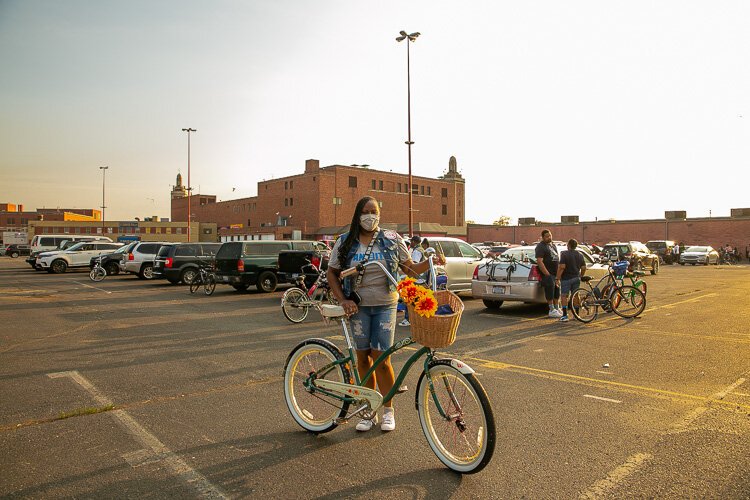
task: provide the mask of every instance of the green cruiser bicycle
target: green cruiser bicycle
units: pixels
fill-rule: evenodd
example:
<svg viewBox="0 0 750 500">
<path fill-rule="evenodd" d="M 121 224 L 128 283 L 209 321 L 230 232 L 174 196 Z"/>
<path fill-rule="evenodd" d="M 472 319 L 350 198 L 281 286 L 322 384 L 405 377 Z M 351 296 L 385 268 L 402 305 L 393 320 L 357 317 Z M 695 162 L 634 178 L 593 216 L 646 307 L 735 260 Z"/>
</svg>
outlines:
<svg viewBox="0 0 750 500">
<path fill-rule="evenodd" d="M 361 380 L 358 373 L 355 353 L 347 325 L 347 318 L 342 306 L 325 304 L 320 306 L 322 315 L 328 319 L 340 322 L 347 345 L 347 356 L 333 343 L 321 338 L 308 339 L 296 346 L 287 358 L 284 369 L 284 386 L 285 400 L 293 418 L 301 427 L 314 434 L 328 432 L 353 418 L 373 419 L 377 410 L 397 394 L 409 371 L 415 363 L 424 357 L 415 396 L 415 403 L 422 429 L 431 449 L 446 466 L 459 473 L 468 474 L 480 472 L 490 461 L 495 449 L 496 433 L 494 417 L 488 396 L 472 368 L 458 359 L 439 359 L 433 348 L 422 346 L 409 358 L 397 376 L 392 390 L 386 396 L 364 386 L 379 364 L 391 354 L 414 343 L 411 337 L 399 341 L 381 355 Z M 368 265 L 379 265 L 394 284 L 395 280 L 380 262 L 371 261 L 341 272 L 342 277 L 353 275 Z M 431 276 L 436 275 L 430 259 Z"/>
</svg>

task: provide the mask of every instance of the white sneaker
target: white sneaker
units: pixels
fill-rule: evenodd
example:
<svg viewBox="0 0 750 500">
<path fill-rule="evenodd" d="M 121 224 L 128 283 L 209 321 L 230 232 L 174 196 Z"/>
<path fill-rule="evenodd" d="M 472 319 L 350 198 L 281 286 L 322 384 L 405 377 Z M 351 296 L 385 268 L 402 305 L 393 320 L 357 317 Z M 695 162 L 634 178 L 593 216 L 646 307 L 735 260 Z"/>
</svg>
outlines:
<svg viewBox="0 0 750 500">
<path fill-rule="evenodd" d="M 356 430 L 361 432 L 365 432 L 371 430 L 374 425 L 378 423 L 378 418 L 376 414 L 372 420 L 365 419 L 361 419 L 359 423 L 356 426 Z"/>
<path fill-rule="evenodd" d="M 549 311 L 548 317 L 551 318 L 561 318 L 562 316 L 562 312 L 556 309 L 553 309 Z"/>
<path fill-rule="evenodd" d="M 406 318 L 399 323 L 399 326 L 406 327 L 410 326 L 410 323 Z"/>
<path fill-rule="evenodd" d="M 385 411 L 383 415 L 383 420 L 381 426 L 381 430 L 386 432 L 395 430 L 395 411 Z"/>
</svg>

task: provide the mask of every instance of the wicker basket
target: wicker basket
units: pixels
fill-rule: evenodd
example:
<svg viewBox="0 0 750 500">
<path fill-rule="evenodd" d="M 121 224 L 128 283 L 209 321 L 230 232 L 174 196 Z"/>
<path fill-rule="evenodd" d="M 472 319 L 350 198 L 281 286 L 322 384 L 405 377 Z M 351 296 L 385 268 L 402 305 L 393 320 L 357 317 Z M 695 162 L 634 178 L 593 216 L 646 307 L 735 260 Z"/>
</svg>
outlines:
<svg viewBox="0 0 750 500">
<path fill-rule="evenodd" d="M 438 302 L 438 306 L 448 304 L 455 313 L 447 315 L 437 315 L 427 318 L 417 314 L 413 305 L 407 304 L 411 326 L 412 339 L 416 342 L 430 348 L 438 348 L 450 346 L 455 340 L 464 306 L 460 298 L 453 292 L 442 290 L 435 291 L 435 297 Z"/>
</svg>

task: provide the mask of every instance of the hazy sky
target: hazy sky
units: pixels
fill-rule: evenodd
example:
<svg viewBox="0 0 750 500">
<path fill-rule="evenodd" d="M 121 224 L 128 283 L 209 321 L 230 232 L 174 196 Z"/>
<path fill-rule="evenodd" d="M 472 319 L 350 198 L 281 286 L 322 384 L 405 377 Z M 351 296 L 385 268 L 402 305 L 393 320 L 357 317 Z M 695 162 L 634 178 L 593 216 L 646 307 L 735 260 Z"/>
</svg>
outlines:
<svg viewBox="0 0 750 500">
<path fill-rule="evenodd" d="M 689 217 L 728 215 L 730 208 L 749 207 L 750 121 L 750 1 L 724 1 L 449 1 L 368 2 L 349 0 L 146 1 L 0 0 L 0 202 L 22 203 L 27 207 L 98 207 L 101 203 L 101 166 L 107 165 L 107 220 L 169 214 L 169 191 L 179 170 L 187 178 L 186 127 L 198 128 L 192 139 L 192 183 L 195 189 L 226 199 L 255 195 L 258 180 L 302 173 L 305 159 L 318 158 L 322 164 L 359 164 L 406 173 L 406 46 L 394 40 L 401 29 L 423 34 L 411 47 L 413 174 L 433 177 L 444 173 L 452 154 L 467 181 L 466 219 L 489 223 L 501 215 L 558 221 L 560 215 L 622 219 L 663 217 L 664 210 L 687 210 Z"/>
</svg>

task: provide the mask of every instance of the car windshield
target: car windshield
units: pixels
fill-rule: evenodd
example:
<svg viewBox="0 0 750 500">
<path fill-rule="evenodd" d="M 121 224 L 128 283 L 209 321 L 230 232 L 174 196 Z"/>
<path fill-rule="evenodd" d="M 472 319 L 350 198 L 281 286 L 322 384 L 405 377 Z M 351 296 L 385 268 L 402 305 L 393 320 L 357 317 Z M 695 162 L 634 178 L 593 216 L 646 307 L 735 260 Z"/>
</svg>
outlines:
<svg viewBox="0 0 750 500">
<path fill-rule="evenodd" d="M 513 257 L 517 260 L 528 260 L 535 261 L 535 247 L 518 247 L 505 250 L 500 257 L 507 258 Z"/>
<path fill-rule="evenodd" d="M 72 244 L 69 246 L 65 245 L 67 246 L 63 249 L 70 251 L 74 251 L 79 249 L 83 246 L 89 242 L 79 242 L 75 243 L 71 242 Z"/>
<path fill-rule="evenodd" d="M 686 252 L 692 252 L 701 253 L 708 252 L 708 247 L 702 246 L 692 246 L 687 248 Z"/>
<path fill-rule="evenodd" d="M 117 254 L 126 253 L 130 251 L 135 244 L 136 243 L 130 243 L 130 244 L 123 246 L 119 248 L 114 252 L 113 253 Z"/>
</svg>

